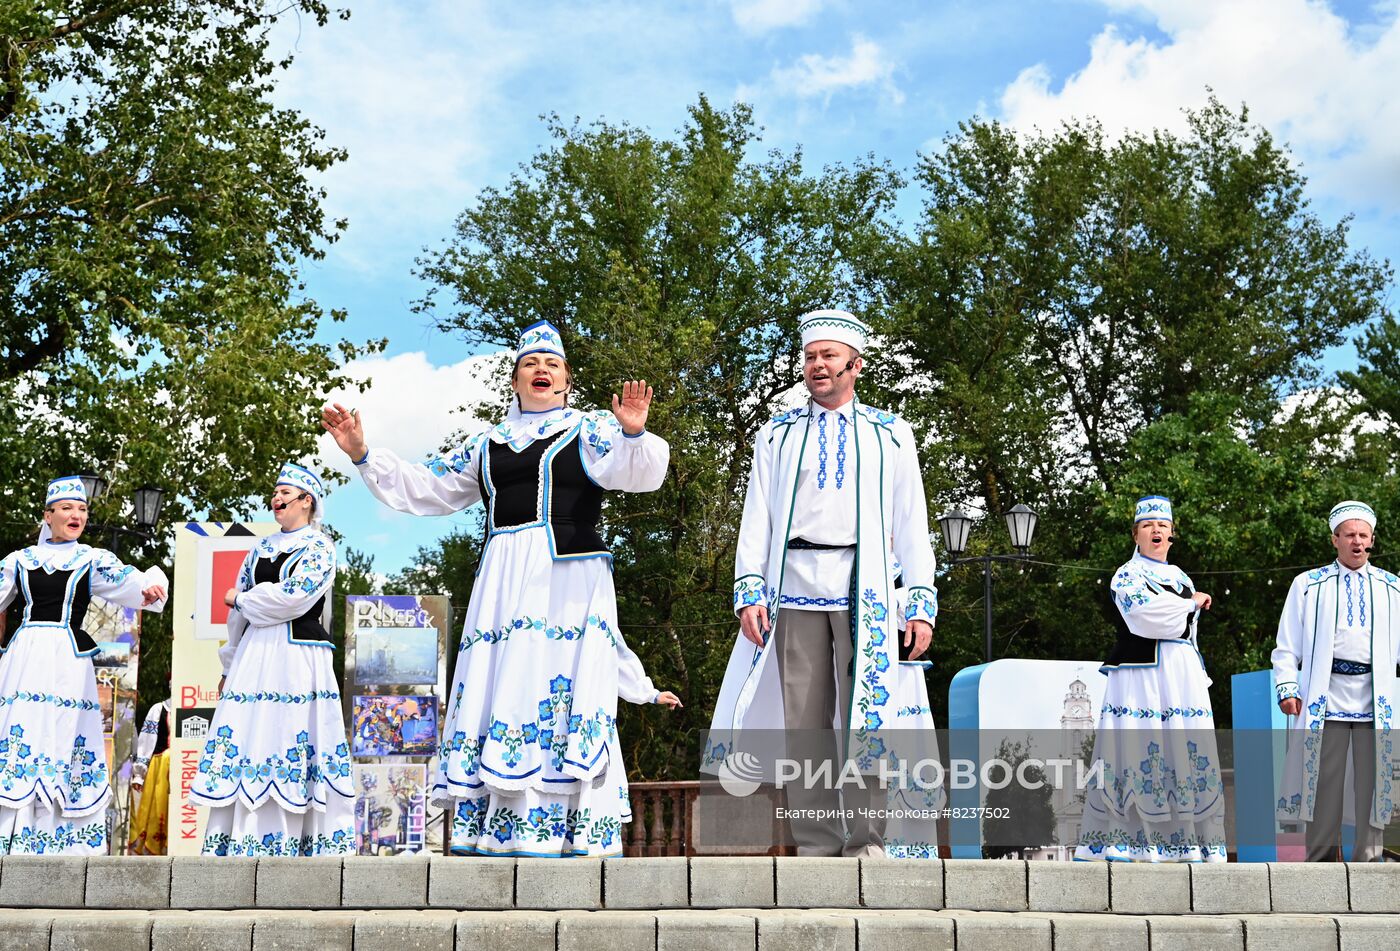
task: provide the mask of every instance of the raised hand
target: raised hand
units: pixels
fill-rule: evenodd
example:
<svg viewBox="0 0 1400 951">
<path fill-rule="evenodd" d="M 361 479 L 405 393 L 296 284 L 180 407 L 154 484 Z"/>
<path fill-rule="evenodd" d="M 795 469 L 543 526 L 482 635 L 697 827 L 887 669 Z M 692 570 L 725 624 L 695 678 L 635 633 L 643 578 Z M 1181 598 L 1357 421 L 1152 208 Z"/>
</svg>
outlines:
<svg viewBox="0 0 1400 951">
<path fill-rule="evenodd" d="M 626 434 L 634 436 L 640 434 L 645 428 L 653 393 L 652 389 L 644 380 L 624 382 L 620 399 L 615 393 L 612 398 L 612 411 Z"/>
<path fill-rule="evenodd" d="M 367 451 L 361 420 L 356 411 L 347 409 L 337 402 L 322 409 L 322 427 L 331 434 L 337 444 L 353 461 L 357 462 L 363 458 Z"/>
</svg>

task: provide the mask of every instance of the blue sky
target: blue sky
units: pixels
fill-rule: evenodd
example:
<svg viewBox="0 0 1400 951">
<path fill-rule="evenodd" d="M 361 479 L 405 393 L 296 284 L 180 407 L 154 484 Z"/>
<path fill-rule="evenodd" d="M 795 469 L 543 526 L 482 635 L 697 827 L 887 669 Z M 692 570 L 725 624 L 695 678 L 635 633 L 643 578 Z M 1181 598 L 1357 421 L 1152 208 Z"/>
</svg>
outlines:
<svg viewBox="0 0 1400 951">
<path fill-rule="evenodd" d="M 349 320 L 323 329 L 326 339 L 389 337 L 387 353 L 350 368 L 376 385 L 356 398 L 371 440 L 416 458 L 470 420 L 455 409 L 483 393 L 468 346 L 459 339 L 433 331 L 410 308 L 425 288 L 412 274 L 414 257 L 449 237 L 454 219 L 483 187 L 499 186 L 547 140 L 541 113 L 631 123 L 664 135 L 678 128 L 699 92 L 721 105 L 740 99 L 753 105 L 767 147 L 801 148 L 812 168 L 873 152 L 905 169 L 969 115 L 999 118 L 1020 129 L 1051 128 L 1066 117 L 1096 114 L 1109 130 L 1181 127 L 1181 108 L 1201 105 L 1209 85 L 1228 103 L 1248 102 L 1254 117 L 1291 145 L 1309 177 L 1313 209 L 1328 222 L 1353 213 L 1353 242 L 1384 258 L 1400 258 L 1400 96 L 1399 0 L 1378 3 L 1289 0 L 1064 0 L 910 3 L 837 0 L 718 0 L 674 4 L 401 2 L 352 2 L 350 21 L 282 30 L 275 49 L 297 55 L 277 94 L 351 152 L 349 161 L 324 175 L 328 213 L 351 221 L 347 235 L 304 270 L 309 292 L 326 306 L 346 308 Z M 468 519 L 396 516 L 374 502 L 356 479 L 330 496 L 330 521 L 386 573 L 404 566 L 415 551 Z M 1336 367 L 1351 361 L 1348 350 L 1332 355 Z M 333 450 L 326 464 L 349 471 Z"/>
</svg>

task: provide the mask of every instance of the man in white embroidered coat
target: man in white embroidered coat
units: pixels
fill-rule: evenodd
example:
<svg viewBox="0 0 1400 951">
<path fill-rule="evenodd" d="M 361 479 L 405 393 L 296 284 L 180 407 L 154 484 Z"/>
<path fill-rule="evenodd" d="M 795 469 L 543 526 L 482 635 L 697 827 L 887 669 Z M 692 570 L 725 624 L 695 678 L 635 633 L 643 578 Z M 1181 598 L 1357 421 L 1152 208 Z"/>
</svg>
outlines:
<svg viewBox="0 0 1400 951">
<path fill-rule="evenodd" d="M 1292 583 L 1282 614 L 1272 661 L 1279 707 L 1294 720 L 1277 811 L 1279 820 L 1306 823 L 1307 861 L 1337 861 L 1339 851 L 1348 750 L 1351 754 L 1356 836 L 1352 861 L 1375 861 L 1380 857 L 1384 830 L 1393 811 L 1391 734 L 1397 665 L 1400 661 L 1400 578 L 1368 564 L 1377 519 L 1373 510 L 1363 502 L 1345 501 L 1334 507 L 1328 519 L 1338 558 L 1331 564 L 1299 575 Z"/>
<path fill-rule="evenodd" d="M 843 311 L 824 310 L 806 314 L 800 325 L 806 385 L 812 398 L 804 407 L 776 415 L 758 433 L 737 549 L 734 601 L 742 633 L 757 649 L 739 690 L 721 692 L 736 696 L 731 726 L 737 730 L 764 718 L 745 719 L 750 707 L 767 706 L 788 733 L 788 757 L 833 759 L 840 739 L 845 759 L 836 761 L 832 776 L 839 776 L 847 759 L 866 775 L 875 772 L 877 761 L 898 756 L 889 727 L 898 707 L 899 639 L 903 636 L 913 658 L 927 651 L 936 614 L 935 567 L 915 438 L 908 424 L 893 414 L 862 405 L 853 394 L 868 330 L 857 318 Z M 840 819 L 791 818 L 792 832 L 802 855 L 883 855 L 883 819 L 857 813 L 843 832 Z M 884 807 L 874 776 L 867 775 L 862 790 L 847 782 L 841 790 L 785 784 L 788 807 L 797 812 Z M 895 560 L 902 566 L 908 626 L 902 635 L 895 624 Z M 776 657 L 777 677 L 762 675 Z M 769 696 L 755 696 L 765 684 Z M 729 711 L 717 711 L 719 723 Z"/>
</svg>

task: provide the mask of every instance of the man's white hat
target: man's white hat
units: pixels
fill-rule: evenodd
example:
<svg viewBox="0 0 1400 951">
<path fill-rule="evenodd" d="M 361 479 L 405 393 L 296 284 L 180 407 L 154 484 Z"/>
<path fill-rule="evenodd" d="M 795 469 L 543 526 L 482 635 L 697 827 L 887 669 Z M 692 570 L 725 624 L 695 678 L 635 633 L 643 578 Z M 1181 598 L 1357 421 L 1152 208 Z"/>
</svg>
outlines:
<svg viewBox="0 0 1400 951">
<path fill-rule="evenodd" d="M 802 348 L 815 341 L 835 341 L 849 345 L 859 353 L 865 348 L 870 328 L 849 312 L 838 310 L 827 309 L 809 312 L 800 319 L 799 326 Z"/>
<path fill-rule="evenodd" d="M 1364 502 L 1349 500 L 1340 503 L 1333 508 L 1329 516 L 1329 527 L 1334 533 L 1340 524 L 1350 519 L 1359 519 L 1367 522 L 1374 532 L 1376 524 L 1376 516 L 1374 510 Z"/>
</svg>

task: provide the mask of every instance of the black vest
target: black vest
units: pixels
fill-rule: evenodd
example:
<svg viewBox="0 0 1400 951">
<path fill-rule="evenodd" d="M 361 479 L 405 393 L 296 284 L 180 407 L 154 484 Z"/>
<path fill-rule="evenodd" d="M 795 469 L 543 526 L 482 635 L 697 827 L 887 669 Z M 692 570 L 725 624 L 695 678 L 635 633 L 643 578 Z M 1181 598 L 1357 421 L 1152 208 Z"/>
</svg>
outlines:
<svg viewBox="0 0 1400 951">
<path fill-rule="evenodd" d="M 329 637 L 322 624 L 321 618 L 325 603 L 324 593 L 305 613 L 290 622 L 290 636 L 295 641 L 308 641 L 331 646 Z M 283 580 L 283 570 L 286 563 L 296 552 L 284 552 L 273 558 L 260 558 L 256 561 L 254 569 L 254 584 L 269 582 L 279 585 Z"/>
<path fill-rule="evenodd" d="M 76 656 L 90 656 L 98 652 L 97 645 L 89 635 L 79 627 L 86 615 L 91 598 L 89 573 L 92 565 L 85 564 L 73 569 L 47 572 L 41 568 L 21 570 L 18 598 L 21 604 L 21 628 L 35 624 L 64 625 L 70 634 Z"/>
<path fill-rule="evenodd" d="M 1160 658 L 1160 650 L 1163 640 L 1138 636 L 1130 631 L 1110 592 L 1110 599 L 1117 638 L 1115 646 L 1100 668 L 1116 668 L 1120 666 L 1139 667 L 1152 667 L 1158 665 Z M 1164 593 L 1190 600 L 1195 592 L 1189 588 L 1176 588 L 1163 586 Z M 1191 635 L 1198 616 L 1195 612 L 1189 614 L 1179 639 L 1186 639 Z"/>
<path fill-rule="evenodd" d="M 543 524 L 551 532 L 553 557 L 603 555 L 610 553 L 597 531 L 604 491 L 586 474 L 580 453 L 577 428 L 536 440 L 518 453 L 506 445 L 490 441 L 480 474 L 482 496 L 487 499 L 488 536 Z"/>
</svg>

